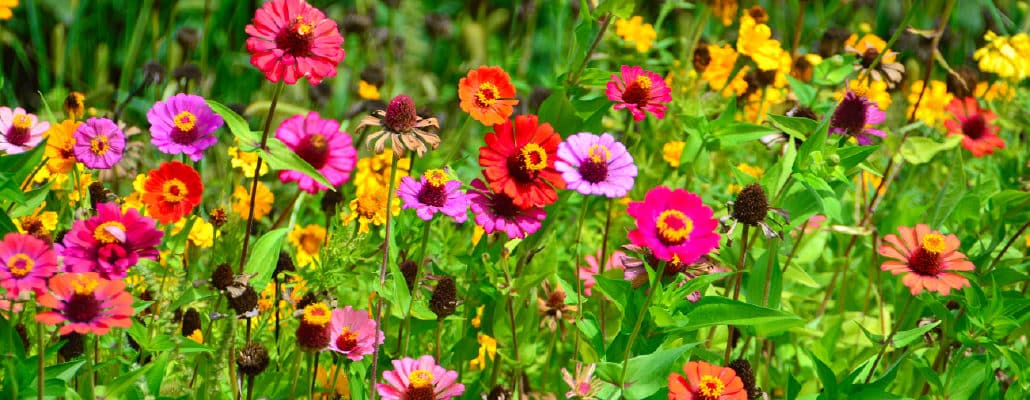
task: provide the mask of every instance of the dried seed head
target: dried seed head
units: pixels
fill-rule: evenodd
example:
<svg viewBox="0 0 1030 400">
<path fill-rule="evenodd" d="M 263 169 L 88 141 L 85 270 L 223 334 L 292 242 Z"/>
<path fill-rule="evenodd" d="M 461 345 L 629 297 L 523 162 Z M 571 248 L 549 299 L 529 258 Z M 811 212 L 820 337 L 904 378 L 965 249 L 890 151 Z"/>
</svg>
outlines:
<svg viewBox="0 0 1030 400">
<path fill-rule="evenodd" d="M 510 391 L 503 387 L 504 386 L 497 385 L 490 391 L 486 398 L 488 400 L 508 400 L 512 399 L 512 395 Z"/>
<path fill-rule="evenodd" d="M 68 118 L 75 119 L 83 116 L 85 109 L 84 102 L 85 96 L 81 92 L 71 91 L 66 97 L 63 106 Z"/>
<path fill-rule="evenodd" d="M 144 85 L 155 85 L 163 82 L 166 74 L 166 71 L 163 65 L 156 61 L 148 61 L 143 65 L 144 81 Z"/>
<path fill-rule="evenodd" d="M 372 20 L 368 15 L 352 12 L 345 15 L 344 16 L 341 21 L 340 27 L 343 33 L 346 34 L 350 33 L 361 34 L 365 33 L 372 25 Z"/>
<path fill-rule="evenodd" d="M 452 30 L 452 24 L 451 20 L 447 15 L 438 13 L 430 13 L 425 16 L 424 21 L 427 30 L 431 37 L 450 37 Z"/>
<path fill-rule="evenodd" d="M 733 208 L 732 217 L 741 223 L 755 226 L 764 221 L 769 209 L 769 204 L 764 190 L 760 184 L 752 183 L 743 189 L 737 196 Z"/>
<path fill-rule="evenodd" d="M 276 277 L 280 274 L 284 272 L 292 272 L 296 270 L 295 264 L 289 254 L 281 250 L 273 275 Z"/>
<path fill-rule="evenodd" d="M 236 360 L 238 369 L 242 375 L 255 376 L 259 374 L 265 370 L 269 364 L 270 360 L 268 352 L 262 344 L 253 341 L 247 343 L 238 353 Z"/>
<path fill-rule="evenodd" d="M 728 367 L 734 370 L 737 376 L 740 377 L 744 387 L 748 394 L 748 399 L 754 399 L 759 398 L 762 392 L 755 387 L 755 379 L 753 371 L 749 362 L 743 359 L 737 359 L 729 363 Z"/>
<path fill-rule="evenodd" d="M 195 309 L 190 308 L 182 315 L 181 336 L 190 336 L 197 330 L 202 329 L 200 315 Z"/>
<path fill-rule="evenodd" d="M 343 200 L 343 194 L 338 190 L 329 190 L 331 191 L 326 191 L 321 200 L 321 209 L 327 216 L 332 217 L 337 213 L 338 206 Z"/>
<path fill-rule="evenodd" d="M 177 81 L 184 80 L 188 81 L 199 82 L 202 77 L 202 71 L 198 65 L 191 63 L 186 63 L 178 67 L 173 70 L 173 78 Z"/>
<path fill-rule="evenodd" d="M 223 207 L 219 206 L 211 211 L 209 215 L 209 221 L 216 229 L 219 228 L 228 222 L 228 216 Z"/>
<path fill-rule="evenodd" d="M 240 290 L 238 294 L 228 293 L 228 298 L 230 306 L 232 307 L 238 316 L 246 316 L 257 308 L 258 298 L 258 294 L 251 285 L 248 284 Z"/>
<path fill-rule="evenodd" d="M 409 290 L 409 292 L 413 290 L 416 284 L 415 280 L 416 280 L 419 268 L 417 261 L 406 259 L 399 264 L 399 268 L 405 280 L 405 282 Z"/>
<path fill-rule="evenodd" d="M 360 74 L 360 78 L 370 84 L 377 87 L 381 87 L 385 82 L 385 73 L 383 67 L 378 65 L 368 65 L 362 70 Z"/>
<path fill-rule="evenodd" d="M 115 196 L 99 182 L 91 182 L 88 187 L 92 209 L 95 213 L 98 205 L 108 202 Z"/>
<path fill-rule="evenodd" d="M 454 314 L 457 305 L 456 290 L 454 279 L 446 276 L 439 279 L 437 284 L 431 296 L 429 303 L 429 308 L 441 319 Z"/>
<path fill-rule="evenodd" d="M 418 119 L 417 113 L 412 98 L 404 94 L 396 96 L 392 99 L 386 109 L 383 119 L 383 125 L 395 132 L 407 132 L 415 125 Z"/>
<path fill-rule="evenodd" d="M 693 66 L 695 70 L 699 73 L 703 72 L 711 62 L 711 56 L 707 45 L 702 43 L 698 45 L 693 54 Z"/>
<path fill-rule="evenodd" d="M 233 283 L 234 274 L 231 267 L 226 263 L 222 263 L 216 267 L 212 274 L 211 281 L 212 286 L 217 290 L 221 291 L 224 290 Z"/>
</svg>

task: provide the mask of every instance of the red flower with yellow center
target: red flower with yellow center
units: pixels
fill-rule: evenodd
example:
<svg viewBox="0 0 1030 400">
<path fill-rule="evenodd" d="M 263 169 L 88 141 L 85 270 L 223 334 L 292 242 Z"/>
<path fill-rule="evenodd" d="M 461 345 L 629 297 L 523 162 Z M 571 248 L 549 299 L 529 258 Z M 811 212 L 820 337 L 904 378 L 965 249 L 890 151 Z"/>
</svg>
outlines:
<svg viewBox="0 0 1030 400">
<path fill-rule="evenodd" d="M 514 99 L 516 92 L 509 75 L 500 67 L 489 67 L 483 66 L 468 72 L 466 77 L 462 78 L 459 83 L 459 89 L 460 105 L 463 110 L 469 113 L 472 118 L 486 125 L 500 124 L 508 119 L 513 111 L 513 106 L 517 105 L 519 101 Z"/>
<path fill-rule="evenodd" d="M 304 349 L 309 350 L 321 350 L 325 348 L 330 344 L 331 338 L 330 324 L 332 317 L 331 310 L 323 303 L 314 303 L 304 308 L 300 324 L 297 329 L 296 335 L 298 344 Z"/>
<path fill-rule="evenodd" d="M 741 379 L 732 368 L 715 366 L 703 362 L 692 362 L 687 363 L 684 367 L 685 376 L 674 373 L 669 375 L 669 400 L 748 400 L 748 394 Z"/>
<path fill-rule="evenodd" d="M 540 207 L 553 203 L 557 198 L 556 189 L 565 189 L 565 182 L 555 168 L 556 154 L 561 138 L 548 123 L 538 124 L 537 115 L 520 115 L 515 118 L 514 131 L 510 121 L 494 126 L 494 132 L 485 135 L 486 145 L 480 148 L 479 162 L 491 189 L 495 192 L 504 194 L 512 198 L 515 205 L 520 208 Z"/>
<path fill-rule="evenodd" d="M 163 224 L 173 223 L 192 212 L 193 208 L 200 203 L 204 187 L 198 172 L 189 166 L 177 161 L 163 163 L 157 170 L 151 170 L 144 186 L 145 192 L 142 197 L 142 201 L 147 205 L 147 211 Z"/>
</svg>

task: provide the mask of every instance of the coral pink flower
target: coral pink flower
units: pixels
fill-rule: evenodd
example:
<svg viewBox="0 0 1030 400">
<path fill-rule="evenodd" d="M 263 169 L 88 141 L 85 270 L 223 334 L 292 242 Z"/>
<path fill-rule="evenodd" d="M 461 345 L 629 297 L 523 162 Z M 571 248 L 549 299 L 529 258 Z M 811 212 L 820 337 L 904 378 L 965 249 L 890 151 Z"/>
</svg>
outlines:
<svg viewBox="0 0 1030 400">
<path fill-rule="evenodd" d="M 0 151 L 9 154 L 17 154 L 30 150 L 39 144 L 43 139 L 44 134 L 49 128 L 50 124 L 39 120 L 36 115 L 28 113 L 20 107 L 12 110 L 8 107 L 0 107 Z"/>
<path fill-rule="evenodd" d="M 595 277 L 599 272 L 599 260 L 603 257 L 599 249 L 596 255 L 587 255 L 584 258 L 588 265 L 586 266 L 579 266 L 578 271 L 578 276 L 583 282 L 584 294 L 590 296 L 592 292 L 591 288 L 597 283 Z M 620 269 L 624 269 L 622 261 L 626 254 L 621 251 L 614 251 L 607 260 L 605 270 Z"/>
<path fill-rule="evenodd" d="M 7 290 L 7 296 L 13 298 L 18 296 L 21 291 L 32 290 L 41 290 L 45 288 L 47 279 L 55 273 L 57 268 L 57 258 L 52 246 L 45 242 L 28 234 L 8 233 L 0 243 L 0 285 Z"/>
<path fill-rule="evenodd" d="M 395 369 L 383 372 L 383 378 L 386 383 L 377 384 L 377 390 L 383 400 L 433 399 L 438 400 L 447 400 L 453 397 L 461 396 L 465 390 L 464 385 L 456 382 L 458 377 L 456 371 L 450 371 L 438 365 L 432 356 L 424 355 L 417 360 L 410 358 L 406 358 L 391 361 Z"/>
<path fill-rule="evenodd" d="M 125 291 L 125 284 L 121 281 L 111 281 L 101 278 L 97 273 L 68 273 L 55 276 L 49 280 L 50 293 L 46 293 L 38 297 L 39 304 L 54 310 L 38 313 L 35 320 L 50 325 L 64 324 L 59 331 L 60 336 L 75 332 L 82 334 L 92 333 L 98 335 L 104 335 L 113 327 L 128 328 L 132 325 L 131 317 L 134 312 L 132 305 L 133 297 Z"/>
<path fill-rule="evenodd" d="M 688 264 L 693 263 L 719 245 L 720 236 L 716 231 L 718 223 L 713 217 L 713 211 L 703 204 L 700 198 L 695 194 L 681 189 L 671 190 L 663 185 L 648 191 L 643 202 L 630 202 L 626 212 L 635 218 L 637 226 L 635 230 L 629 232 L 628 237 L 633 244 L 650 249 L 656 257 L 662 260 Z"/>
<path fill-rule="evenodd" d="M 124 215 L 116 202 L 98 204 L 96 216 L 83 220 L 75 221 L 71 229 L 65 236 L 62 243 L 56 246 L 58 251 L 64 258 L 65 270 L 69 272 L 93 272 L 105 279 L 120 279 L 125 277 L 128 269 L 136 265 L 140 258 L 158 259 L 159 253 L 156 247 L 161 241 L 163 233 L 155 228 L 155 220 L 141 216 L 138 210 L 130 207 Z"/>
<path fill-rule="evenodd" d="M 338 30 L 336 22 L 326 17 L 324 13 L 310 5 L 305 0 L 273 0 L 263 4 L 256 12 L 251 24 L 245 26 L 245 32 L 250 36 L 246 41 L 247 48 L 251 55 L 250 63 L 263 72 L 269 81 L 293 84 L 302 78 L 307 78 L 312 85 L 318 85 L 324 78 L 336 76 L 337 65 L 343 60 L 345 53 L 341 46 L 344 40 Z"/>
<path fill-rule="evenodd" d="M 385 339 L 382 331 L 378 329 L 375 321 L 369 318 L 368 312 L 355 310 L 347 305 L 344 309 L 333 309 L 330 324 L 330 342 L 327 349 L 340 353 L 353 361 L 360 361 L 365 355 L 373 353 L 375 347 L 381 345 Z"/>
<path fill-rule="evenodd" d="M 338 186 L 347 181 L 357 162 L 357 152 L 348 133 L 340 131 L 340 125 L 336 120 L 322 119 L 317 112 L 311 112 L 306 115 L 296 115 L 282 122 L 276 133 L 276 138 L 282 141 L 301 158 L 317 170 L 334 186 Z M 283 182 L 297 181 L 300 189 L 313 194 L 329 188 L 299 171 L 287 170 L 280 172 L 279 178 Z"/>
<path fill-rule="evenodd" d="M 947 295 L 951 290 L 969 286 L 968 280 L 963 276 L 949 271 L 973 271 L 976 267 L 967 260 L 965 255 L 957 250 L 961 244 L 954 234 L 945 236 L 937 231 L 931 231 L 926 224 L 917 224 L 915 228 L 898 227 L 900 235 L 889 234 L 884 237 L 885 244 L 880 247 L 878 253 L 893 260 L 884 261 L 880 269 L 896 274 L 905 274 L 901 281 L 909 287 L 912 295 L 917 295 L 925 289 Z"/>
<path fill-rule="evenodd" d="M 955 118 L 943 121 L 948 131 L 948 135 L 962 135 L 962 146 L 972 153 L 976 157 L 981 157 L 991 154 L 997 149 L 1002 149 L 1006 146 L 1004 140 L 997 135 L 1000 128 L 992 123 L 997 117 L 991 110 L 982 109 L 974 97 L 967 97 L 963 99 L 953 99 L 945 109 Z"/>
<path fill-rule="evenodd" d="M 690 361 L 684 367 L 685 376 L 675 373 L 669 374 L 669 400 L 748 400 L 748 394 L 741 379 L 732 368 L 715 366 L 703 362 L 698 362 Z"/>
<path fill-rule="evenodd" d="M 663 119 L 667 107 L 665 103 L 672 102 L 671 91 L 661 76 L 656 73 L 645 70 L 638 66 L 631 67 L 623 65 L 621 69 L 621 76 L 612 75 L 610 80 L 607 84 L 606 94 L 609 99 L 617 103 L 612 108 L 616 110 L 627 109 L 632 113 L 634 120 L 641 121 L 646 117 L 646 111 L 654 114 L 657 119 Z"/>
</svg>

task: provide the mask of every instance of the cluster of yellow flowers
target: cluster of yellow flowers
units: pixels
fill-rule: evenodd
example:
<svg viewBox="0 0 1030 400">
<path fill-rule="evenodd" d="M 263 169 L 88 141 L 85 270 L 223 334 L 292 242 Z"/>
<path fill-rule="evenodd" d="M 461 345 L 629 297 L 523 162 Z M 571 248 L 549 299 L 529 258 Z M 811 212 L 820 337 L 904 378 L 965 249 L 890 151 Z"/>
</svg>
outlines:
<svg viewBox="0 0 1030 400">
<path fill-rule="evenodd" d="M 975 51 L 973 56 L 981 71 L 994 73 L 1003 78 L 1018 81 L 1022 80 L 1030 74 L 1030 35 L 1022 33 L 1010 36 L 1000 36 L 988 30 L 984 37 L 986 44 L 981 48 Z"/>
<path fill-rule="evenodd" d="M 928 126 L 937 127 L 942 127 L 945 120 L 949 119 L 949 114 L 946 110 L 947 105 L 951 102 L 954 96 L 948 92 L 946 83 L 938 80 L 931 80 L 920 102 L 919 108 L 916 112 L 916 118 L 924 123 Z M 916 103 L 919 99 L 920 92 L 923 90 L 924 81 L 920 80 L 914 82 L 910 87 L 907 97 L 908 107 L 906 111 L 906 116 L 911 114 Z"/>
<path fill-rule="evenodd" d="M 620 37 L 628 43 L 634 45 L 637 51 L 641 53 L 647 53 L 651 48 L 655 39 L 657 38 L 657 34 L 651 23 L 643 23 L 642 16 L 634 16 L 628 20 L 624 19 L 620 19 L 615 22 L 616 30 L 616 35 Z"/>
<path fill-rule="evenodd" d="M 350 213 L 343 216 L 343 224 L 347 225 L 357 219 L 359 225 L 359 233 L 369 233 L 369 225 L 383 225 L 386 221 L 386 211 L 390 186 L 389 181 L 391 162 L 393 155 L 392 150 L 387 149 L 383 153 L 359 159 L 357 163 L 353 181 L 357 187 L 356 196 L 350 203 Z M 393 185 L 393 199 L 390 203 L 391 213 L 395 216 L 399 214 L 401 208 L 400 200 L 395 193 L 401 179 L 409 174 L 410 168 L 410 158 L 400 158 L 397 163 L 397 169 Z"/>
</svg>

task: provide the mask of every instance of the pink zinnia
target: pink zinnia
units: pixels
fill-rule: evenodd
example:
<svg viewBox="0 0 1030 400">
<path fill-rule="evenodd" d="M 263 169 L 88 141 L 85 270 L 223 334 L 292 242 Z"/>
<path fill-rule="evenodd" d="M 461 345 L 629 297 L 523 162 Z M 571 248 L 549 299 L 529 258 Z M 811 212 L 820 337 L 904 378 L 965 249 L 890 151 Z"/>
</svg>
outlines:
<svg viewBox="0 0 1030 400">
<path fill-rule="evenodd" d="M 561 173 L 567 188 L 585 195 L 602 195 L 609 198 L 622 198 L 633 186 L 638 171 L 633 159 L 623 144 L 607 133 L 600 136 L 585 132 L 569 136 L 565 141 L 559 144 L 557 154 L 559 159 L 555 164 L 556 170 Z"/>
<path fill-rule="evenodd" d="M 595 277 L 599 272 L 599 260 L 604 257 L 599 249 L 596 255 L 587 255 L 584 258 L 588 265 L 586 266 L 579 266 L 578 271 L 578 276 L 583 282 L 584 294 L 590 296 L 592 292 L 591 288 L 597 283 Z M 621 251 L 614 251 L 607 260 L 605 270 L 620 269 L 624 269 L 622 261 L 626 254 Z"/>
<path fill-rule="evenodd" d="M 440 212 L 453 218 L 455 222 L 462 223 L 466 221 L 469 201 L 465 193 L 460 190 L 462 182 L 450 179 L 445 171 L 438 169 L 433 169 L 428 171 L 417 180 L 408 176 L 402 179 L 397 192 L 403 203 L 405 209 L 414 208 L 418 217 L 426 221 L 431 220 L 436 213 Z"/>
<path fill-rule="evenodd" d="M 634 120 L 641 121 L 646 117 L 646 111 L 654 114 L 656 118 L 663 119 L 667 108 L 665 103 L 672 102 L 671 91 L 661 76 L 656 73 L 645 70 L 638 66 L 631 67 L 623 65 L 621 69 L 621 76 L 611 75 L 611 79 L 607 84 L 606 93 L 609 99 L 617 103 L 612 108 L 616 110 L 627 109 L 632 113 Z"/>
<path fill-rule="evenodd" d="M 869 145 L 874 144 L 871 136 L 884 137 L 886 133 L 871 126 L 882 123 L 887 119 L 885 113 L 879 109 L 876 103 L 864 96 L 860 96 L 849 89 L 831 116 L 829 133 L 847 135 L 855 137 L 859 145 Z"/>
<path fill-rule="evenodd" d="M 69 272 L 94 272 L 104 279 L 120 279 L 125 277 L 128 269 L 136 265 L 140 258 L 157 260 L 160 254 L 156 248 L 160 243 L 164 233 L 155 228 L 155 220 L 140 215 L 138 210 L 130 207 L 124 215 L 117 203 L 110 202 L 97 205 L 97 215 L 88 219 L 75 221 L 71 229 L 65 236 L 62 244 L 56 246 L 58 251 L 64 258 L 65 270 Z"/>
<path fill-rule="evenodd" d="M 663 185 L 648 191 L 643 202 L 630 202 L 626 212 L 636 219 L 636 229 L 629 232 L 628 237 L 633 244 L 650 249 L 656 257 L 662 260 L 688 264 L 695 262 L 702 256 L 707 254 L 719 245 L 720 235 L 715 231 L 719 224 L 713 217 L 713 212 L 709 207 L 705 206 L 697 195 L 682 189 L 671 190 Z"/>
<path fill-rule="evenodd" d="M 212 134 L 224 124 L 222 117 L 215 113 L 200 96 L 185 94 L 178 94 L 166 100 L 156 102 L 147 114 L 147 118 L 151 125 L 152 143 L 162 152 L 169 154 L 187 154 L 193 162 L 200 161 L 203 157 L 204 150 L 216 143 L 218 139 Z"/>
<path fill-rule="evenodd" d="M 0 107 L 0 151 L 10 154 L 17 154 L 30 150 L 39 144 L 43 139 L 44 134 L 49 128 L 49 122 L 40 122 L 36 115 L 30 114 L 20 107 L 13 110 L 7 107 Z"/>
<path fill-rule="evenodd" d="M 0 243 L 0 285 L 7 290 L 8 297 L 17 297 L 21 291 L 34 290 L 38 291 L 45 288 L 47 279 L 55 273 L 57 268 L 57 258 L 52 246 L 42 240 L 26 234 L 8 233 Z"/>
<path fill-rule="evenodd" d="M 391 361 L 395 369 L 383 373 L 384 383 L 377 384 L 377 390 L 383 400 L 426 399 L 445 400 L 462 395 L 465 390 L 464 385 L 456 382 L 458 377 L 457 373 L 446 369 L 436 364 L 432 356 L 424 355 L 418 359 L 406 358 Z"/>
<path fill-rule="evenodd" d="M 124 132 L 111 120 L 104 118 L 91 118 L 79 125 L 73 136 L 75 141 L 73 149 L 76 159 L 87 167 L 93 169 L 109 169 L 121 159 L 126 144 Z"/>
<path fill-rule="evenodd" d="M 132 325 L 133 297 L 125 291 L 125 284 L 121 281 L 113 281 L 101 278 L 96 272 L 59 274 L 49 280 L 49 292 L 38 297 L 38 304 L 54 310 L 36 314 L 36 321 L 49 325 L 65 324 L 59 330 L 59 335 L 66 335 L 72 332 L 83 334 L 91 333 L 104 336 L 112 327 L 128 328 Z"/>
<path fill-rule="evenodd" d="M 375 321 L 369 318 L 368 312 L 355 310 L 351 306 L 347 306 L 343 309 L 333 309 L 330 325 L 330 342 L 327 349 L 340 353 L 353 361 L 360 361 L 365 355 L 373 353 L 375 347 L 381 345 L 385 339 L 382 331 L 378 329 Z"/>
<path fill-rule="evenodd" d="M 343 60 L 345 53 L 342 46 L 344 40 L 338 30 L 336 22 L 327 18 L 323 12 L 301 0 L 273 0 L 263 4 L 256 12 L 251 24 L 245 26 L 245 32 L 250 36 L 246 41 L 247 48 L 251 55 L 250 63 L 263 72 L 269 81 L 293 84 L 302 78 L 307 78 L 312 85 L 318 85 L 324 78 L 337 76 L 336 66 Z"/>
<path fill-rule="evenodd" d="M 340 125 L 336 120 L 322 119 L 317 112 L 310 112 L 306 115 L 297 115 L 284 121 L 276 132 L 276 138 L 282 141 L 301 158 L 317 170 L 335 187 L 347 181 L 356 164 L 357 154 L 349 134 L 340 130 Z M 299 171 L 280 171 L 279 179 L 283 182 L 296 181 L 301 189 L 313 194 L 329 188 Z"/>
<path fill-rule="evenodd" d="M 537 207 L 522 209 L 516 206 L 512 198 L 502 193 L 495 193 L 489 190 L 481 180 L 476 179 L 471 184 L 475 190 L 469 191 L 470 208 L 475 215 L 475 222 L 483 228 L 485 233 L 490 234 L 496 231 L 503 231 L 511 238 L 523 238 L 535 232 L 541 227 L 541 223 L 546 217 L 546 212 L 541 208 Z"/>
<path fill-rule="evenodd" d="M 967 278 L 952 271 L 972 271 L 976 268 L 959 250 L 960 240 L 953 234 L 945 236 L 939 232 L 933 231 L 925 224 L 917 224 L 915 228 L 898 227 L 900 235 L 889 234 L 884 237 L 885 244 L 879 248 L 878 253 L 893 260 L 883 261 L 881 269 L 895 275 L 905 274 L 901 281 L 909 287 L 912 295 L 917 295 L 925 289 L 947 295 L 953 289 L 959 289 L 970 284 Z"/>
</svg>

